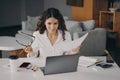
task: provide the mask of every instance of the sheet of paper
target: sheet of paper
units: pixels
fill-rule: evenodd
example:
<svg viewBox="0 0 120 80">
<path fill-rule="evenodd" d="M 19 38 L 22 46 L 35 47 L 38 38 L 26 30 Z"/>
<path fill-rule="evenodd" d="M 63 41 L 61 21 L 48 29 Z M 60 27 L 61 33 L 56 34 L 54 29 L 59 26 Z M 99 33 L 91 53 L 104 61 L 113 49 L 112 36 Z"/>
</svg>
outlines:
<svg viewBox="0 0 120 80">
<path fill-rule="evenodd" d="M 79 38 L 75 40 L 67 42 L 63 42 L 61 45 L 62 50 L 65 51 L 69 51 L 81 45 L 83 41 L 84 41 L 88 34 L 87 32 L 86 34 Z"/>
<path fill-rule="evenodd" d="M 88 67 L 95 64 L 98 60 L 97 58 L 86 57 L 84 56 L 80 56 L 79 60 L 78 65 L 82 67 Z"/>
<path fill-rule="evenodd" d="M 33 76 L 36 78 L 43 78 L 44 77 L 44 73 L 40 70 L 42 69 L 39 69 L 33 73 Z"/>
</svg>

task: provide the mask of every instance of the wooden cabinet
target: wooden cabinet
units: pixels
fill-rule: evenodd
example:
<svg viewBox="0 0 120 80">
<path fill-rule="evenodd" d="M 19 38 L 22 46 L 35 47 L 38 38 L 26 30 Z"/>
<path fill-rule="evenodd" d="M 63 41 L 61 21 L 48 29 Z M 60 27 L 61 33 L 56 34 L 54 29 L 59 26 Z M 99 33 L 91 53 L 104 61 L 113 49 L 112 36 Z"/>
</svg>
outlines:
<svg viewBox="0 0 120 80">
<path fill-rule="evenodd" d="M 104 11 L 100 11 L 99 22 L 100 20 L 99 25 L 99 27 L 105 28 L 108 32 L 115 32 L 117 36 L 116 37 L 116 43 L 117 47 L 119 47 L 120 49 L 120 12 L 116 12 Z"/>
<path fill-rule="evenodd" d="M 82 21 L 93 19 L 96 20 L 96 26 L 100 25 L 99 24 L 99 11 L 103 10 L 107 10 L 108 6 L 108 0 L 84 0 L 83 3 L 83 7 L 77 7 L 73 6 L 72 9 L 72 18 L 73 20 Z"/>
<path fill-rule="evenodd" d="M 99 22 L 100 20 L 99 25 L 100 27 L 105 28 L 106 28 L 107 31 L 112 32 L 118 32 L 120 29 L 120 12 L 116 12 L 104 11 L 100 11 Z"/>
</svg>

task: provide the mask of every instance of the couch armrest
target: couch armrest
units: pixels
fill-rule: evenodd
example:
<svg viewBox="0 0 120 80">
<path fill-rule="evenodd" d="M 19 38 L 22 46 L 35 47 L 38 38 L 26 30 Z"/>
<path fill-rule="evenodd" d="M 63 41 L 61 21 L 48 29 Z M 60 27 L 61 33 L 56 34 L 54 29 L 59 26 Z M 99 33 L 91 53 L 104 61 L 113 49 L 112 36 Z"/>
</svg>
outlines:
<svg viewBox="0 0 120 80">
<path fill-rule="evenodd" d="M 105 55 L 104 51 L 106 46 L 106 30 L 102 28 L 95 28 L 95 29 L 88 31 L 86 31 L 74 33 L 74 39 L 78 38 L 85 34 L 87 32 L 88 32 L 88 36 L 87 37 L 83 42 L 80 49 L 80 55 L 88 56 L 92 56 Z"/>
</svg>

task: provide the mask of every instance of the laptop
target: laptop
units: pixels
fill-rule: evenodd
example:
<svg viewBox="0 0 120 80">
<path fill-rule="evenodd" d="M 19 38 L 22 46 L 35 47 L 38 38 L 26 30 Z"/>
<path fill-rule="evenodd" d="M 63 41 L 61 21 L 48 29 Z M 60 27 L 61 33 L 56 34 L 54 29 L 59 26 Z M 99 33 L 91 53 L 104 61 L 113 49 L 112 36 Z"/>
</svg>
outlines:
<svg viewBox="0 0 120 80">
<path fill-rule="evenodd" d="M 60 56 L 56 56 L 48 57 L 46 59 L 46 66 L 44 67 L 39 68 L 43 71 L 44 75 L 52 74 L 65 73 L 69 72 L 73 72 L 77 71 L 77 69 L 79 57 L 78 55 L 64 55 Z"/>
</svg>

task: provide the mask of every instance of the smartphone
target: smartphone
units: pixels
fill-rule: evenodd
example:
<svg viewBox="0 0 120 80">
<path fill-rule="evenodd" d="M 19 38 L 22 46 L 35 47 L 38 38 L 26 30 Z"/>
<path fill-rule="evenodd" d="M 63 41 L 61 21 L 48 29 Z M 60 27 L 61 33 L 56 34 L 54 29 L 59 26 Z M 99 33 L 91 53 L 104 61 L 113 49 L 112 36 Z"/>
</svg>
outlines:
<svg viewBox="0 0 120 80">
<path fill-rule="evenodd" d="M 109 68 L 113 66 L 112 64 L 102 63 L 97 64 L 95 65 L 98 66 L 102 68 Z"/>
<path fill-rule="evenodd" d="M 29 62 L 24 62 L 18 67 L 20 68 L 24 68 L 28 69 L 32 67 L 32 64 Z"/>
<path fill-rule="evenodd" d="M 109 63 L 114 63 L 114 60 L 112 59 L 108 56 L 106 58 L 106 62 Z"/>
</svg>

